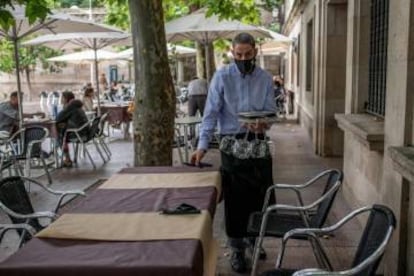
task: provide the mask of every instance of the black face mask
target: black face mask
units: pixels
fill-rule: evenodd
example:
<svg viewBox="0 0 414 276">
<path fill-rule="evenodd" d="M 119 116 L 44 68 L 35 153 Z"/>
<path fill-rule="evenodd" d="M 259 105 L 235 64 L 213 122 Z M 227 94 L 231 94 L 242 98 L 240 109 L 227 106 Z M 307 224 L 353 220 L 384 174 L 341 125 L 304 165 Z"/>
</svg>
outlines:
<svg viewBox="0 0 414 276">
<path fill-rule="evenodd" d="M 253 72 L 255 67 L 255 58 L 251 58 L 253 59 L 245 60 L 235 60 L 235 63 L 240 72 L 244 76 Z"/>
</svg>

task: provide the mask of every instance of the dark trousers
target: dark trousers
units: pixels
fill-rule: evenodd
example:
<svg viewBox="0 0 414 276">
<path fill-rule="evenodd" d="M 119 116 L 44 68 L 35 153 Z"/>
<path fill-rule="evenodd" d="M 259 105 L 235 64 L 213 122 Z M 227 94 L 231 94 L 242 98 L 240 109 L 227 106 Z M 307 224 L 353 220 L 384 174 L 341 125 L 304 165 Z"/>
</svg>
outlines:
<svg viewBox="0 0 414 276">
<path fill-rule="evenodd" d="M 273 184 L 272 169 L 272 158 L 243 159 L 239 159 L 231 155 L 221 152 L 221 158 L 222 164 L 221 169 L 225 214 L 225 223 L 227 236 L 229 237 L 229 245 L 236 250 L 241 250 L 245 248 L 246 244 L 243 239 L 248 236 L 247 231 L 247 225 L 249 216 L 252 212 L 259 211 L 262 209 L 264 199 L 267 188 Z"/>
<path fill-rule="evenodd" d="M 203 116 L 207 95 L 191 95 L 189 96 L 188 105 L 188 112 L 189 116 L 195 116 L 198 109 L 198 112 L 199 110 L 201 116 Z"/>
</svg>

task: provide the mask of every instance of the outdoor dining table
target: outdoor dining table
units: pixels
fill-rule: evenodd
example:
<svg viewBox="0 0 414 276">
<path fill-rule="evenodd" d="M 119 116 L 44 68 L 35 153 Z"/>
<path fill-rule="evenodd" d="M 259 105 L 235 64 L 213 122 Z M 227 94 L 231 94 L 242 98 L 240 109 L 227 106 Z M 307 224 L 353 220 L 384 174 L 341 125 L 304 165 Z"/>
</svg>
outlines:
<svg viewBox="0 0 414 276">
<path fill-rule="evenodd" d="M 128 138 L 129 127 L 130 121 L 131 123 L 131 118 L 127 111 L 128 109 L 128 104 L 126 103 L 103 103 L 105 104 L 101 104 L 101 114 L 108 113 L 107 119 L 106 119 L 109 125 L 116 126 L 123 124 L 124 126 L 124 138 Z"/>
<path fill-rule="evenodd" d="M 217 245 L 212 235 L 212 222 L 221 190 L 220 176 L 217 168 L 175 167 L 139 167 L 124 169 L 111 177 L 84 199 L 80 201 L 48 227 L 39 233 L 21 249 L 0 264 L 0 275 L 63 276 L 148 275 L 214 275 L 217 255 Z M 197 214 L 165 215 L 159 212 L 164 209 L 172 209 L 185 202 L 201 211 Z"/>
</svg>

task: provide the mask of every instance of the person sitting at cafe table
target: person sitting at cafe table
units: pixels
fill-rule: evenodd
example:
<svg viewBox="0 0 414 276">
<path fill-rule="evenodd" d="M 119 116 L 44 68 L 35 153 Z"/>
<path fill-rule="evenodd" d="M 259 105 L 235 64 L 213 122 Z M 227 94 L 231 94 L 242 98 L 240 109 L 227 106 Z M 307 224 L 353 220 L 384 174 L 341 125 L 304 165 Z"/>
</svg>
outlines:
<svg viewBox="0 0 414 276">
<path fill-rule="evenodd" d="M 66 129 L 71 128 L 78 128 L 84 125 L 88 120 L 85 112 L 82 107 L 83 105 L 82 101 L 75 99 L 74 94 L 70 91 L 64 91 L 62 94 L 62 101 L 63 109 L 57 116 L 56 121 L 56 125 L 59 136 L 59 142 L 62 149 L 63 154 L 64 158 L 63 163 L 63 167 L 71 167 L 72 163 L 69 152 L 68 141 L 71 137 L 68 137 L 64 142 L 63 140 Z M 79 135 L 86 135 L 89 129 L 85 127 Z"/>
<path fill-rule="evenodd" d="M 94 111 L 93 106 L 94 89 L 91 87 L 86 87 L 84 88 L 83 103 L 83 108 L 85 112 L 89 112 Z"/>
<path fill-rule="evenodd" d="M 118 93 L 118 86 L 116 81 L 112 81 L 111 84 L 111 86 L 109 92 L 108 97 L 110 101 L 115 102 L 120 100 L 120 97 Z"/>
<path fill-rule="evenodd" d="M 0 103 L 0 139 L 5 139 L 9 138 L 11 133 L 13 133 L 18 127 L 19 116 L 18 111 L 18 96 L 17 91 L 15 91 L 10 94 L 10 100 L 5 102 Z"/>
</svg>

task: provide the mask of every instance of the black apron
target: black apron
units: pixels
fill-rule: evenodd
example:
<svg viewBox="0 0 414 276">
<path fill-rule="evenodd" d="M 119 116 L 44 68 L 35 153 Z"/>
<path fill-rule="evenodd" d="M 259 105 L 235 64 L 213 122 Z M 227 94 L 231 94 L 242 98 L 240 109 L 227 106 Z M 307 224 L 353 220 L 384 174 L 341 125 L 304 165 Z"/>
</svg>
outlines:
<svg viewBox="0 0 414 276">
<path fill-rule="evenodd" d="M 249 216 L 252 212 L 261 211 L 266 191 L 269 186 L 273 185 L 272 168 L 272 157 L 260 158 L 240 159 L 228 154 L 221 152 L 221 171 L 225 212 L 225 224 L 228 237 L 233 238 L 241 238 L 247 236 L 247 225 Z"/>
</svg>

